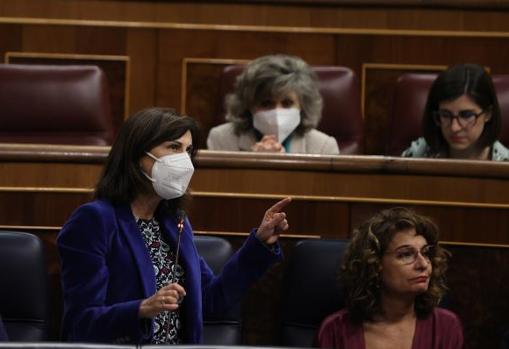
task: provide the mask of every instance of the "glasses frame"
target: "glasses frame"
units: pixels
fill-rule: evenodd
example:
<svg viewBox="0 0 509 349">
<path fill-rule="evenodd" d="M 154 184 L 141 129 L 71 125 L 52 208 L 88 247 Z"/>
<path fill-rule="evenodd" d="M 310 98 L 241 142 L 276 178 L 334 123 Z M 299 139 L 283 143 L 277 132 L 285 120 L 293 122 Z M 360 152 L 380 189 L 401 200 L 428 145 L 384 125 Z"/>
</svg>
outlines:
<svg viewBox="0 0 509 349">
<path fill-rule="evenodd" d="M 442 118 L 440 114 L 442 110 L 433 111 L 433 118 L 435 122 L 438 126 L 444 126 L 448 127 L 452 125 L 455 118 L 461 127 L 465 129 L 469 129 L 473 127 L 477 122 L 478 118 L 488 110 L 482 109 L 480 112 L 476 113 L 470 110 L 461 110 L 458 114 L 454 114 L 448 111 L 451 115 L 451 117 L 447 118 L 447 122 L 442 122 Z M 472 112 L 472 116 L 475 118 L 473 122 L 468 121 L 466 125 L 465 123 L 466 121 L 460 117 L 460 113 L 465 111 Z"/>
<path fill-rule="evenodd" d="M 428 244 L 424 246 L 419 250 L 412 247 L 401 247 L 395 250 L 391 251 L 386 251 L 383 255 L 396 255 L 400 252 L 408 250 L 412 250 L 413 254 L 411 261 L 405 262 L 402 261 L 396 257 L 395 259 L 403 265 L 409 265 L 415 263 L 418 255 L 424 258 L 428 263 L 432 263 L 432 261 L 435 255 L 437 246 Z"/>
</svg>

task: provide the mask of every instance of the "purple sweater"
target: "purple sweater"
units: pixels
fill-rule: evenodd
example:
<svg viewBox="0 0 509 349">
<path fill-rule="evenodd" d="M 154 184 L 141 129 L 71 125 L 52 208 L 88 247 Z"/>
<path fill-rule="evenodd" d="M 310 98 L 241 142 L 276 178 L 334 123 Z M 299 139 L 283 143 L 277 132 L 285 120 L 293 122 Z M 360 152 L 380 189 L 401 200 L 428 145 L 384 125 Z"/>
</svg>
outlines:
<svg viewBox="0 0 509 349">
<path fill-rule="evenodd" d="M 461 323 L 457 316 L 453 313 L 447 310 L 439 308 L 435 308 L 433 312 L 425 319 L 417 319 L 415 331 L 412 345 L 412 349 L 458 349 L 463 348 L 463 335 Z M 327 317 L 322 323 L 318 332 L 317 342 L 320 348 L 349 349 L 365 349 L 364 332 L 362 325 L 352 324 L 349 320 L 349 316 L 347 310 L 343 309 Z"/>
</svg>

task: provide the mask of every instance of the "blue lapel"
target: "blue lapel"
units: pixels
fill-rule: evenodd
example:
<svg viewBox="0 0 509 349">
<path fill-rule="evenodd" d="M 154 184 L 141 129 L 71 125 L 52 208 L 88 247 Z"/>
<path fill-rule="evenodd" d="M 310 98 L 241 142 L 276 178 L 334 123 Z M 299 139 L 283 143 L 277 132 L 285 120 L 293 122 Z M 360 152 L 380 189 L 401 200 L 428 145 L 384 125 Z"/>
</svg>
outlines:
<svg viewBox="0 0 509 349">
<path fill-rule="evenodd" d="M 139 230 L 129 205 L 123 205 L 115 207 L 120 233 L 124 234 L 132 251 L 138 270 L 140 279 L 143 285 L 144 297 L 152 296 L 156 291 L 156 282 L 154 268 L 144 241 L 142 236 Z"/>
</svg>

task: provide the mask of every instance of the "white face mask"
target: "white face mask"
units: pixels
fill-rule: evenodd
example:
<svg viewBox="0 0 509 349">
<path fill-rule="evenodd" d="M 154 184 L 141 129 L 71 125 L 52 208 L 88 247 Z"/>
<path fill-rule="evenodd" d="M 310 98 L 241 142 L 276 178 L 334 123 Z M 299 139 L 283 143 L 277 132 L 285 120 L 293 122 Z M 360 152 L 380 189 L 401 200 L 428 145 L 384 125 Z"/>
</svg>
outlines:
<svg viewBox="0 0 509 349">
<path fill-rule="evenodd" d="M 264 135 L 276 135 L 278 142 L 282 143 L 297 127 L 300 123 L 300 110 L 297 108 L 278 108 L 269 110 L 256 112 L 253 116 L 253 126 Z"/>
<path fill-rule="evenodd" d="M 162 198 L 168 200 L 180 197 L 184 195 L 194 172 L 194 168 L 192 162 L 188 153 L 186 152 L 175 154 L 166 155 L 160 158 L 157 158 L 150 153 L 146 152 L 148 156 L 155 160 L 152 169 L 152 177 L 145 174 L 150 181 L 151 179 L 155 192 Z"/>
</svg>

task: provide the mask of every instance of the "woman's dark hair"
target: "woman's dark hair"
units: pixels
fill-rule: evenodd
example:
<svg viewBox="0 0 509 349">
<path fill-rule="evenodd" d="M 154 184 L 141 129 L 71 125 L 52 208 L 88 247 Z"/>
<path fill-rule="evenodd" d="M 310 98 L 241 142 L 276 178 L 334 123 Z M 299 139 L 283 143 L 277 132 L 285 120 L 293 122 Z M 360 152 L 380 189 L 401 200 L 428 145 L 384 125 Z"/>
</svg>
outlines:
<svg viewBox="0 0 509 349">
<path fill-rule="evenodd" d="M 347 297 L 346 303 L 352 321 L 359 323 L 373 319 L 374 315 L 384 314 L 381 303 L 382 281 L 382 258 L 395 234 L 410 229 L 415 229 L 417 235 L 423 236 L 428 244 L 434 247 L 434 254 L 431 260 L 432 272 L 427 291 L 417 296 L 415 300 L 415 310 L 418 317 L 422 318 L 429 314 L 438 303 L 446 290 L 444 275 L 447 268 L 447 260 L 449 253 L 438 245 L 438 228 L 429 218 L 421 216 L 406 208 L 393 208 L 381 211 L 365 222 L 357 229 L 353 231 L 352 239 L 346 251 L 340 271 L 340 277 L 345 284 Z"/>
<path fill-rule="evenodd" d="M 494 86 L 490 76 L 483 67 L 475 64 L 458 64 L 450 67 L 439 75 L 432 85 L 427 100 L 422 124 L 424 136 L 428 145 L 429 145 L 431 154 L 436 156 L 449 154 L 449 145 L 443 136 L 439 125 L 437 125 L 432 114 L 439 110 L 439 104 L 444 101 L 451 101 L 463 95 L 468 96 L 485 111 L 491 112 L 491 119 L 485 123 L 484 129 L 476 144 L 480 148 L 490 146 L 497 140 L 501 130 L 501 113 Z"/>
<path fill-rule="evenodd" d="M 150 193 L 154 190 L 151 183 L 142 172 L 140 166 L 140 159 L 154 147 L 164 142 L 177 139 L 189 130 L 191 132 L 193 145 L 197 145 L 198 131 L 197 123 L 192 118 L 179 115 L 171 108 L 149 108 L 138 112 L 127 119 L 120 128 L 117 138 L 112 146 L 96 188 L 95 193 L 95 198 L 108 200 L 115 204 L 127 204 L 132 202 L 138 195 Z M 183 197 L 166 201 L 169 208 L 173 210 L 178 208 L 182 205 Z M 196 154 L 196 150 L 193 146 L 190 155 L 192 160 Z"/>
</svg>

